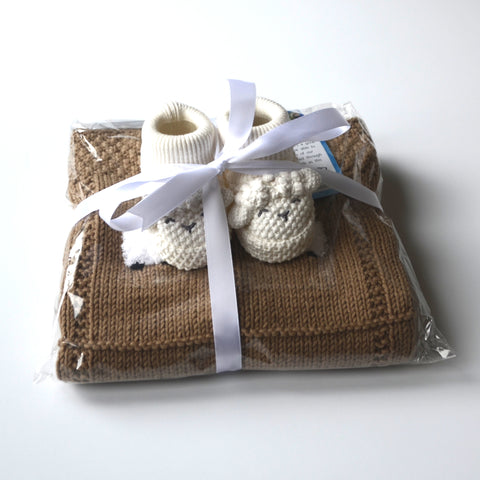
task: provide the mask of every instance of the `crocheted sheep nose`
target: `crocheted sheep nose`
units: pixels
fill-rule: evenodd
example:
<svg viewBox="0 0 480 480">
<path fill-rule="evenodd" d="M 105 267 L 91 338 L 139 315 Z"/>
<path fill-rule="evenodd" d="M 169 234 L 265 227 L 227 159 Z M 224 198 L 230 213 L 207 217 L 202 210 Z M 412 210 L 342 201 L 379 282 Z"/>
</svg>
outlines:
<svg viewBox="0 0 480 480">
<path fill-rule="evenodd" d="M 283 212 L 278 214 L 278 217 L 284 218 L 283 219 L 286 223 L 288 220 L 288 216 L 290 212 L 290 210 L 287 210 Z"/>
</svg>

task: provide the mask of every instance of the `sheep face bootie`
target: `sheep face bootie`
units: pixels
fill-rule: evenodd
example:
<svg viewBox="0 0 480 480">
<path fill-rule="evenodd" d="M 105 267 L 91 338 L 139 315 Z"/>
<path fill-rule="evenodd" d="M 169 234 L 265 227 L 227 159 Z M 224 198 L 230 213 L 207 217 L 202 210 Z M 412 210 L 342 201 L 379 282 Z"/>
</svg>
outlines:
<svg viewBox="0 0 480 480">
<path fill-rule="evenodd" d="M 271 263 L 283 262 L 295 258 L 310 249 L 315 235 L 315 253 L 322 254 L 326 243 L 322 225 L 315 222 L 314 202 L 311 194 L 321 186 L 321 176 L 315 170 L 303 169 L 298 171 L 282 172 L 276 175 L 255 176 L 225 171 L 226 181 L 235 194 L 233 205 L 228 215 L 229 225 L 233 228 L 241 244 L 248 253 L 259 260 Z M 251 134 L 246 143 L 249 144 L 264 134 L 289 120 L 288 112 L 278 104 L 270 100 L 259 97 L 257 101 L 254 121 Z M 265 158 L 280 161 L 296 161 L 293 149 L 290 148 Z M 220 135 L 227 130 L 228 113 L 218 121 Z"/>
<path fill-rule="evenodd" d="M 197 193 L 145 231 L 124 232 L 122 248 L 125 264 L 129 266 L 158 264 L 164 262 L 184 270 L 200 268 L 206 265 L 206 256 L 204 232 L 203 211 L 201 192 Z M 198 110 L 180 103 L 173 102 L 165 105 L 158 115 L 144 123 L 142 130 L 141 163 L 141 172 L 155 172 L 160 165 L 178 163 L 205 164 L 213 160 L 216 146 L 216 130 L 208 118 Z M 224 191 L 225 203 L 231 202 L 231 193 Z"/>
<path fill-rule="evenodd" d="M 316 240 L 325 243 L 324 234 L 320 224 L 315 224 L 315 216 L 312 194 L 320 185 L 321 179 L 318 173 L 308 169 L 303 169 L 299 171 L 283 172 L 276 175 L 265 175 L 247 182 L 243 183 L 236 195 L 234 204 L 229 213 L 228 217 L 230 226 L 234 228 L 242 246 L 254 257 L 265 262 L 274 263 L 286 261 L 295 258 L 309 249 L 316 234 Z"/>
</svg>

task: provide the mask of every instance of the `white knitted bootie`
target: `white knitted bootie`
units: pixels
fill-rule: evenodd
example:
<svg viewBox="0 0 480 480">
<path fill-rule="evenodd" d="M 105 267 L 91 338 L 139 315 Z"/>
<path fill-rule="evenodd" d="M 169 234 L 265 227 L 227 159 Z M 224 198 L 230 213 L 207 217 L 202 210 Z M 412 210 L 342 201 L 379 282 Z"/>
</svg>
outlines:
<svg viewBox="0 0 480 480">
<path fill-rule="evenodd" d="M 204 233 L 203 210 L 201 192 L 197 193 L 145 231 L 124 232 L 122 248 L 125 264 L 131 266 L 156 264 L 164 262 L 184 270 L 200 268 L 206 265 L 206 254 Z M 158 165 L 178 163 L 205 164 L 213 160 L 216 146 L 216 130 L 208 118 L 198 110 L 180 103 L 173 102 L 165 105 L 158 115 L 144 123 L 142 130 L 141 163 L 142 172 L 158 171 Z M 223 190 L 226 205 L 232 201 L 231 192 Z"/>
<path fill-rule="evenodd" d="M 233 205 L 228 214 L 229 225 L 233 228 L 241 244 L 250 255 L 262 261 L 274 263 L 290 260 L 310 249 L 315 235 L 316 253 L 320 251 L 319 244 L 325 245 L 325 236 L 321 224 L 315 225 L 315 214 L 312 193 L 321 186 L 321 177 L 319 173 L 310 169 L 303 169 L 298 171 L 284 172 L 274 175 L 253 176 L 227 171 L 225 175 L 228 185 L 235 194 Z M 262 135 L 289 120 L 288 112 L 275 102 L 264 98 L 257 98 L 255 117 L 251 134 L 246 144 L 249 144 Z M 293 149 L 288 149 L 265 158 L 280 161 L 296 161 Z M 228 113 L 218 121 L 221 138 L 226 131 Z"/>
<path fill-rule="evenodd" d="M 261 97 L 257 97 L 255 113 L 252 129 L 249 137 L 244 146 L 251 144 L 255 140 L 271 130 L 290 120 L 287 111 L 279 104 L 271 100 Z M 255 176 L 234 172 L 227 170 L 224 175 L 227 184 L 234 192 L 238 191 L 242 183 L 250 181 Z M 270 156 L 264 157 L 263 160 L 278 160 L 295 161 L 296 158 L 292 147 Z M 220 140 L 223 142 L 228 131 L 229 111 L 217 119 L 218 130 L 220 135 Z"/>
</svg>

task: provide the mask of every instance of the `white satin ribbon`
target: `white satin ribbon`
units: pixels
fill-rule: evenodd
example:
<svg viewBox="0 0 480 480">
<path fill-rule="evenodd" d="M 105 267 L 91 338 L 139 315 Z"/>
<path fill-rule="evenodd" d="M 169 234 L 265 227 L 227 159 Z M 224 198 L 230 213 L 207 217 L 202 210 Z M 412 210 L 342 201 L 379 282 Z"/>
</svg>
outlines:
<svg viewBox="0 0 480 480">
<path fill-rule="evenodd" d="M 181 204 L 198 190 L 202 189 L 209 285 L 217 372 L 239 370 L 242 366 L 240 332 L 229 231 L 222 195 L 217 176 L 226 169 L 241 173 L 257 175 L 304 169 L 304 165 L 293 162 L 257 159 L 274 154 L 309 139 L 329 140 L 340 135 L 349 129 L 349 124 L 336 108 L 325 108 L 283 124 L 259 138 L 246 147 L 241 148 L 249 136 L 253 123 L 256 100 L 255 84 L 230 79 L 231 104 L 228 134 L 224 147 L 208 165 L 182 164 L 158 165 L 158 172 L 136 175 L 92 195 L 78 205 L 75 211 L 75 222 L 97 209 L 101 218 L 114 230 L 125 231 L 148 228 Z M 376 194 L 364 186 L 340 174 L 322 170 L 321 175 L 324 183 L 338 192 L 377 208 L 382 209 Z M 114 212 L 121 203 L 138 197 L 145 197 L 122 215 L 113 219 Z"/>
</svg>

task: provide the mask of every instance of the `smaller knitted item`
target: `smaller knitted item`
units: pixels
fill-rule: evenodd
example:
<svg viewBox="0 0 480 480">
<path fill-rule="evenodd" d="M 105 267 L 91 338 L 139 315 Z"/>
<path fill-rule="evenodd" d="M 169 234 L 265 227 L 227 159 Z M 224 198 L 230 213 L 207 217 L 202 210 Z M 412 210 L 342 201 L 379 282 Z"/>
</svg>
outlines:
<svg viewBox="0 0 480 480">
<path fill-rule="evenodd" d="M 242 184 L 235 198 L 235 202 L 228 216 L 230 226 L 235 229 L 237 237 L 244 248 L 255 258 L 271 263 L 281 262 L 295 258 L 305 252 L 312 244 L 315 227 L 315 213 L 312 192 L 318 189 L 321 183 L 321 177 L 317 172 L 307 169 L 303 169 L 299 171 L 282 172 L 277 175 L 265 175 Z M 325 236 L 319 223 L 317 236 L 325 243 Z"/>
<path fill-rule="evenodd" d="M 207 263 L 205 244 L 202 200 L 201 193 L 197 193 L 145 231 L 124 232 L 122 246 L 124 261 L 127 266 L 150 265 L 165 262 L 183 270 L 189 270 L 204 267 Z M 159 166 L 163 164 L 185 163 L 194 164 L 205 164 L 213 160 L 216 146 L 216 130 L 208 118 L 198 110 L 177 102 L 172 102 L 163 106 L 159 114 L 144 122 L 142 130 L 141 158 L 140 162 L 142 172 L 152 173 L 160 171 Z M 231 195 L 225 195 L 227 205 L 231 200 Z"/>
<path fill-rule="evenodd" d="M 314 205 L 312 194 L 322 184 L 320 174 L 309 169 L 303 169 L 298 171 L 282 172 L 274 176 L 270 174 L 261 177 L 226 171 L 225 175 L 228 185 L 235 192 L 234 204 L 228 215 L 229 225 L 234 229 L 241 244 L 248 253 L 259 260 L 271 263 L 281 262 L 293 259 L 310 249 L 315 236 L 315 253 L 322 254 L 326 244 L 324 231 L 320 221 L 315 225 Z M 264 134 L 289 120 L 288 112 L 280 105 L 267 99 L 258 96 L 251 135 L 246 143 L 249 144 Z M 293 149 L 290 148 L 265 158 L 270 160 L 287 161 L 297 161 Z M 219 131 L 222 138 L 228 126 L 229 113 L 219 119 Z"/>
<path fill-rule="evenodd" d="M 255 113 L 253 124 L 249 137 L 245 143 L 245 146 L 250 144 L 257 139 L 273 129 L 290 120 L 288 112 L 279 104 L 271 100 L 261 97 L 257 97 Z M 235 193 L 243 182 L 248 182 L 255 176 L 234 172 L 227 170 L 224 175 L 228 185 Z M 289 148 L 280 152 L 263 158 L 263 160 L 278 160 L 295 161 L 296 159 L 293 148 Z M 229 119 L 230 112 L 227 112 L 218 118 L 217 123 L 221 141 L 223 142 L 228 131 Z"/>
</svg>

